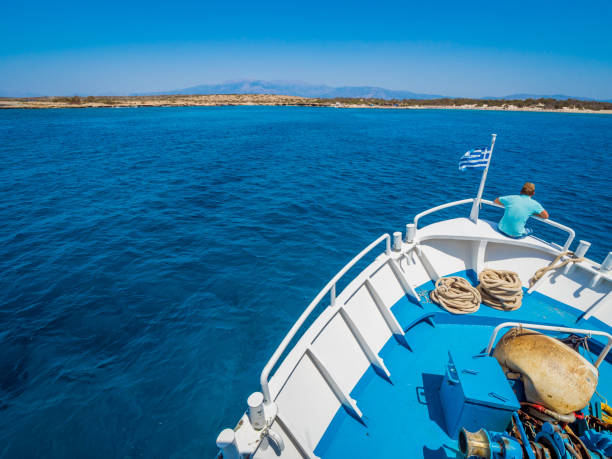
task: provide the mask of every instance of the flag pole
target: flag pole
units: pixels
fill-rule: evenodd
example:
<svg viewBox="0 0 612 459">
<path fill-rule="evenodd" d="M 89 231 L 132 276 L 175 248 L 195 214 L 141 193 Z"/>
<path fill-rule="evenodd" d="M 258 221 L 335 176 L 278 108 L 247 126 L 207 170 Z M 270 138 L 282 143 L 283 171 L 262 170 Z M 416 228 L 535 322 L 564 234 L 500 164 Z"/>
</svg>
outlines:
<svg viewBox="0 0 612 459">
<path fill-rule="evenodd" d="M 485 184 L 490 163 L 492 158 L 493 150 L 497 134 L 492 134 L 492 137 L 490 149 L 490 155 L 485 169 L 482 176 L 477 196 L 473 203 L 472 210 L 471 208 L 470 218 L 474 223 L 478 223 L 478 218 L 481 200 Z"/>
</svg>

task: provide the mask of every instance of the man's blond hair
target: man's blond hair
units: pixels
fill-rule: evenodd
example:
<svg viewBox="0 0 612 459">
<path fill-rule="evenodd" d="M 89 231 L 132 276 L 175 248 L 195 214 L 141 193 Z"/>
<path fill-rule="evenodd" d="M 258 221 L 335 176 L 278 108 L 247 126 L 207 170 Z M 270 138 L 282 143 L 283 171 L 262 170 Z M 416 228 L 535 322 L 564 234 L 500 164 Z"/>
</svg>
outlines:
<svg viewBox="0 0 612 459">
<path fill-rule="evenodd" d="M 527 195 L 530 196 L 534 195 L 535 191 L 535 184 L 530 182 L 526 182 L 523 186 L 521 190 L 521 194 Z"/>
</svg>

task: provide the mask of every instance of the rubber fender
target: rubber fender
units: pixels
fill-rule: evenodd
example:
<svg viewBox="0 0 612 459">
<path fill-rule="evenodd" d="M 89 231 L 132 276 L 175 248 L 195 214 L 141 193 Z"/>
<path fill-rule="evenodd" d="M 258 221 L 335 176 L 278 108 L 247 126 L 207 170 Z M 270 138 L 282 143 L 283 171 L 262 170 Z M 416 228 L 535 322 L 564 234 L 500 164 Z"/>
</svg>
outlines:
<svg viewBox="0 0 612 459">
<path fill-rule="evenodd" d="M 557 339 L 542 334 L 536 331 L 516 327 L 508 331 L 499 341 L 493 354 L 505 371 L 516 372 L 520 373 L 525 390 L 525 397 L 529 402 L 541 405 L 560 414 L 567 414 L 583 409 L 589 402 L 595 391 L 598 381 L 598 370 L 581 355 Z"/>
</svg>

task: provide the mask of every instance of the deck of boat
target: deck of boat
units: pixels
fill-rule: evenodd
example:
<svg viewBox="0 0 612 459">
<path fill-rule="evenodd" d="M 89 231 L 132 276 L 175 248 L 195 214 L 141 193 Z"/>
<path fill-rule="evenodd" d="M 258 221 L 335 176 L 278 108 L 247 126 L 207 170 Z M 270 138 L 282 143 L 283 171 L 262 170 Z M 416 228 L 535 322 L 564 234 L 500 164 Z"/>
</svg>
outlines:
<svg viewBox="0 0 612 459">
<path fill-rule="evenodd" d="M 482 220 L 475 223 L 465 217 L 430 224 L 411 233 L 402 241 L 396 232 L 392 251 L 390 234 L 380 236 L 341 269 L 310 303 L 266 364 L 260 378 L 264 402 L 263 407 L 268 429 L 285 442 L 281 456 L 286 458 L 405 457 L 445 458 L 458 456 L 457 438 L 447 434 L 439 393 L 451 350 L 454 357 L 469 358 L 484 351 L 495 327 L 504 322 L 517 322 L 612 332 L 611 272 L 588 258 L 567 268 L 553 270 L 535 284 L 533 293 L 524 295 L 522 308 L 510 313 L 483 306 L 475 314 L 453 315 L 427 300 L 424 294 L 434 288 L 432 279 L 453 275 L 465 277 L 474 285 L 478 282 L 476 273 L 486 268 L 515 271 L 525 287 L 537 270 L 547 266 L 572 243 L 574 230 L 554 222 L 545 222 L 567 233 L 565 243 L 555 244 L 532 236 L 519 240 L 511 239 L 496 231 L 494 223 Z M 234 429 L 226 429 L 220 435 L 219 446 L 226 445 L 230 454 L 266 459 L 279 457 L 265 431 L 254 429 L 247 411 Z M 598 392 L 604 396 L 612 395 L 612 358 L 611 354 L 601 365 Z M 336 283 L 357 263 L 373 252 L 379 254 L 336 295 Z M 418 219 L 434 211 L 470 201 L 465 200 L 433 208 L 416 216 L 411 228 L 416 230 Z M 597 353 L 604 348 L 604 339 L 595 337 L 589 340 L 590 352 Z M 374 252 L 383 243 L 387 244 L 384 252 Z M 318 306 L 328 298 L 331 303 L 322 309 Z"/>
<path fill-rule="evenodd" d="M 391 309 L 406 332 L 409 349 L 394 338 L 389 339 L 379 354 L 391 373 L 391 381 L 379 376 L 371 366 L 361 378 L 350 394 L 357 402 L 363 414 L 362 420 L 358 420 L 340 407 L 314 451 L 316 456 L 329 459 L 352 457 L 394 457 L 398 455 L 406 457 L 443 458 L 456 457 L 458 452 L 457 440 L 447 436 L 438 393 L 448 359 L 448 351 L 469 356 L 481 353 L 485 348 L 494 327 L 502 322 L 515 321 L 610 331 L 611 327 L 592 317 L 587 320 L 580 320 L 579 311 L 539 293 L 525 294 L 522 308 L 511 312 L 499 311 L 484 305 L 473 315 L 452 315 L 434 304 L 423 301 L 420 308 L 403 296 Z M 612 398 L 612 356 L 600 365 L 598 393 Z M 466 278 L 473 283 L 478 282 L 473 271 L 464 271 L 456 274 Z M 418 287 L 417 291 L 429 291 L 434 287 L 430 281 Z M 589 347 L 596 353 L 602 348 L 595 343 Z"/>
</svg>

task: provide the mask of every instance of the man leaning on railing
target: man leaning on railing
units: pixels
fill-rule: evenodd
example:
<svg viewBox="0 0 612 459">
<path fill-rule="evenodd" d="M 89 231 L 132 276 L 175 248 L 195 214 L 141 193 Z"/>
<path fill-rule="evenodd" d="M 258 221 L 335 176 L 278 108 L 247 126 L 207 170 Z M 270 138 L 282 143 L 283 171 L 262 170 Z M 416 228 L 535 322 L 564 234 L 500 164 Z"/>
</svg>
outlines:
<svg viewBox="0 0 612 459">
<path fill-rule="evenodd" d="M 519 195 L 512 195 L 495 198 L 495 203 L 503 206 L 505 210 L 503 216 L 498 225 L 498 230 L 503 234 L 512 238 L 522 238 L 532 233 L 531 229 L 526 229 L 525 225 L 530 216 L 534 215 L 546 219 L 550 216 L 538 201 L 532 198 L 535 193 L 535 185 L 530 182 L 526 182 L 523 186 Z"/>
</svg>

